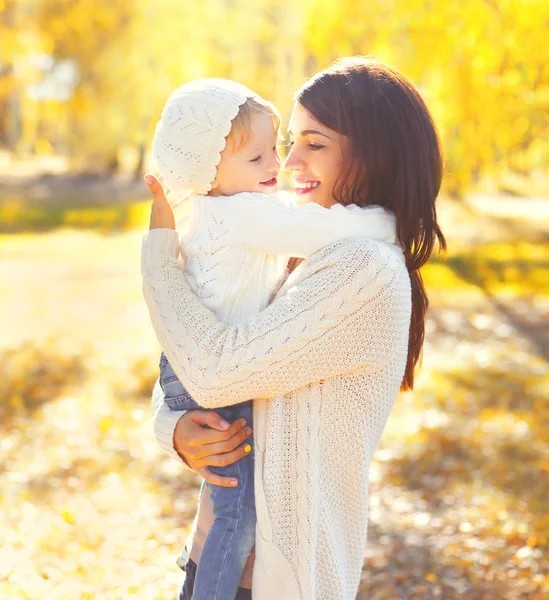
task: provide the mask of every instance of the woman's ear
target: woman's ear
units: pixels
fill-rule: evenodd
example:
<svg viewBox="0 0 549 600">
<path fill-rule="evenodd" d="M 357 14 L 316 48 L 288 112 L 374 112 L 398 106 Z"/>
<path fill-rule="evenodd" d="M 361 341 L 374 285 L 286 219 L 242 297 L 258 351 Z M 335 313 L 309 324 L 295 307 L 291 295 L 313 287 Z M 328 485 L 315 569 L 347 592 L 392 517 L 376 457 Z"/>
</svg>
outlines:
<svg viewBox="0 0 549 600">
<path fill-rule="evenodd" d="M 219 187 L 219 183 L 217 179 L 214 179 L 211 183 L 211 190 L 214 190 Z"/>
</svg>

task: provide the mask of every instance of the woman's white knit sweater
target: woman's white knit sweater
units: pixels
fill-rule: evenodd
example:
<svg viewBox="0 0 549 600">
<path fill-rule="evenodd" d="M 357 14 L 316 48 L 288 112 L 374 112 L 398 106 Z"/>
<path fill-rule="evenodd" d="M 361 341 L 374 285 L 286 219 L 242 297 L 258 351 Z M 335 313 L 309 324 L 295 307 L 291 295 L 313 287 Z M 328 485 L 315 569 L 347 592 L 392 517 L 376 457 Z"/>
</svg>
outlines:
<svg viewBox="0 0 549 600">
<path fill-rule="evenodd" d="M 401 251 L 395 246 L 368 239 L 343 240 L 323 248 L 297 268 L 285 281 L 270 305 L 238 327 L 224 325 L 198 300 L 187 281 L 178 256 L 179 237 L 175 231 L 159 229 L 145 235 L 142 251 L 143 290 L 156 334 L 174 370 L 196 401 L 204 407 L 215 408 L 254 399 L 255 491 L 257 514 L 256 549 L 252 592 L 254 600 L 355 600 L 360 580 L 367 530 L 369 465 L 402 381 L 406 361 L 411 307 L 410 281 Z"/>
<path fill-rule="evenodd" d="M 259 193 L 245 192 L 229 196 L 192 196 L 189 201 L 192 208 L 181 225 L 188 227 L 181 239 L 181 249 L 185 259 L 185 270 L 193 290 L 206 306 L 214 311 L 219 320 L 230 325 L 246 323 L 250 316 L 265 308 L 275 287 L 284 273 L 289 257 L 309 257 L 321 248 L 341 239 L 362 236 L 391 243 L 395 242 L 395 216 L 378 206 L 361 208 L 356 205 L 345 206 L 337 205 L 330 209 L 315 203 L 308 203 L 299 207 L 289 206 L 277 197 Z"/>
</svg>

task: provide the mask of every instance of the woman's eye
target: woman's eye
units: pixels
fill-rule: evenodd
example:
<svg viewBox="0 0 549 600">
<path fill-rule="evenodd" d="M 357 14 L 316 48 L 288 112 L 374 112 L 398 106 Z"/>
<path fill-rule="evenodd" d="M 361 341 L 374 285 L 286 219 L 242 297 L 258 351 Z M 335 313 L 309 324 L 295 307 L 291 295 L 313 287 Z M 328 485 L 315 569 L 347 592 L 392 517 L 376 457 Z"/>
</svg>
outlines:
<svg viewBox="0 0 549 600">
<path fill-rule="evenodd" d="M 261 155 L 258 156 L 254 158 L 249 161 L 250 162 L 256 163 L 260 161 L 261 157 Z"/>
<path fill-rule="evenodd" d="M 311 143 L 310 142 L 309 146 L 313 151 L 317 151 L 325 147 L 325 146 L 317 144 Z"/>
</svg>

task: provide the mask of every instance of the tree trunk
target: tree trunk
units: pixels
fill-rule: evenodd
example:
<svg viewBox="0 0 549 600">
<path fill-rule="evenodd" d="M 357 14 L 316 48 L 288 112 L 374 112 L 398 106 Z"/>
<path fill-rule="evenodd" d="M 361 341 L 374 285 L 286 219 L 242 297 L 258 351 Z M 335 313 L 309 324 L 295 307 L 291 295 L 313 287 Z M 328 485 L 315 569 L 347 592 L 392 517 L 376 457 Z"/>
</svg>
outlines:
<svg viewBox="0 0 549 600">
<path fill-rule="evenodd" d="M 140 180 L 144 173 L 145 153 L 145 144 L 141 143 L 138 148 L 138 159 L 134 171 L 133 179 L 136 181 Z"/>
</svg>

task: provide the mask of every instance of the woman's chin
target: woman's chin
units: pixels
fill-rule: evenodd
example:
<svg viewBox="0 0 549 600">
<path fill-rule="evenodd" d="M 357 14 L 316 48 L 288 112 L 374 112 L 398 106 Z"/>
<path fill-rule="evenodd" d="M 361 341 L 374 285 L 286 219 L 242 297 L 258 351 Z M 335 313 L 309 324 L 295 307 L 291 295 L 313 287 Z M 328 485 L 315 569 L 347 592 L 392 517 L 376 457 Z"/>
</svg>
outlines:
<svg viewBox="0 0 549 600">
<path fill-rule="evenodd" d="M 301 206 L 310 203 L 315 203 L 323 205 L 323 194 L 318 192 L 318 188 L 315 189 L 311 189 L 304 193 L 296 189 L 295 193 L 296 203 L 297 206 Z"/>
</svg>

